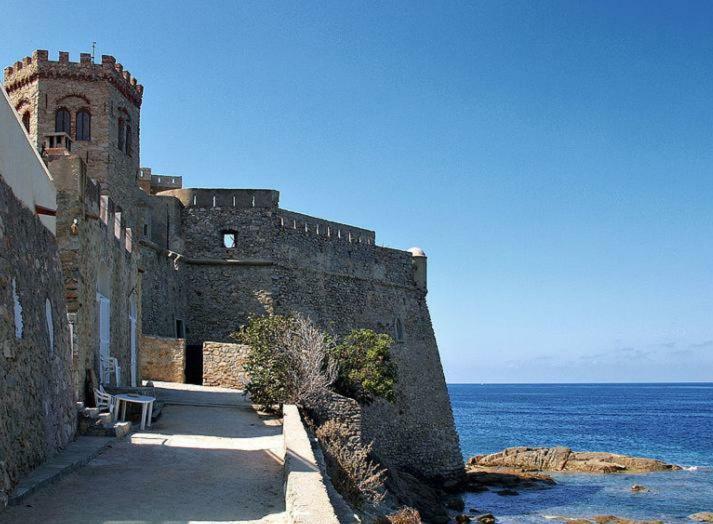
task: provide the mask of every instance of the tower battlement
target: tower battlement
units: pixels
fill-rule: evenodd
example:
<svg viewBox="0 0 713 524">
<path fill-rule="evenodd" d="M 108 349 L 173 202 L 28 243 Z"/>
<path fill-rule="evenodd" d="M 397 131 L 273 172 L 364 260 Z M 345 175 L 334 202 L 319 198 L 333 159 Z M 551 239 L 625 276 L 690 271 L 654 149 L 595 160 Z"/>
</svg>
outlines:
<svg viewBox="0 0 713 524">
<path fill-rule="evenodd" d="M 94 63 L 89 53 L 81 53 L 79 62 L 71 62 L 68 52 L 60 51 L 56 61 L 49 60 L 48 50 L 35 50 L 31 57 L 27 56 L 4 69 L 4 83 L 8 94 L 39 78 L 52 78 L 91 81 L 104 80 L 114 85 L 123 96 L 137 107 L 141 107 L 143 92 L 143 86 L 111 55 L 102 55 L 100 64 Z"/>
</svg>

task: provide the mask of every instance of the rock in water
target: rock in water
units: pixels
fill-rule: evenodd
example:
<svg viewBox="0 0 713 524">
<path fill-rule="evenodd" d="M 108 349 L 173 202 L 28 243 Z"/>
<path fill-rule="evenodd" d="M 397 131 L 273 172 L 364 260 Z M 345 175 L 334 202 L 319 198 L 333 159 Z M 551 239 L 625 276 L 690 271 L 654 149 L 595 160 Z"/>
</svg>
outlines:
<svg viewBox="0 0 713 524">
<path fill-rule="evenodd" d="M 475 456 L 468 460 L 468 466 L 515 468 L 524 471 L 569 471 L 576 472 L 609 473 L 623 472 L 638 473 L 681 469 L 680 467 L 649 458 L 634 457 L 604 452 L 577 452 L 565 447 L 541 448 L 513 447 L 494 454 Z"/>
<path fill-rule="evenodd" d="M 694 514 L 693 514 L 688 517 L 689 519 L 700 522 L 713 522 L 713 512 L 699 512 Z"/>
</svg>

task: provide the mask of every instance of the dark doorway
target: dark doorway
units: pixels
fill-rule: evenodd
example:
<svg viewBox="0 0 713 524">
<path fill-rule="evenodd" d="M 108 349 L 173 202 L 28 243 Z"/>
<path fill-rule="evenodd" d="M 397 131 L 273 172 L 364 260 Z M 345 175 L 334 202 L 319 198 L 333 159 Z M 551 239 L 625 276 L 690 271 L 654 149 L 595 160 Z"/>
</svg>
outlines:
<svg viewBox="0 0 713 524">
<path fill-rule="evenodd" d="M 202 345 L 188 345 L 186 348 L 185 371 L 185 382 L 191 384 L 202 385 L 203 376 L 203 360 Z"/>
</svg>

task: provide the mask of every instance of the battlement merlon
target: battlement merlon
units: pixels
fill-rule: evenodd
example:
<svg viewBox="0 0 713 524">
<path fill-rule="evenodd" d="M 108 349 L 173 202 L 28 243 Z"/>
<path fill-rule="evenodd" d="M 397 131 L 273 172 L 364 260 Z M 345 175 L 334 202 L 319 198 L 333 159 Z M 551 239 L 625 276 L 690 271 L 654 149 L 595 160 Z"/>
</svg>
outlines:
<svg viewBox="0 0 713 524">
<path fill-rule="evenodd" d="M 114 85 L 125 97 L 137 107 L 141 107 L 143 92 L 143 87 L 129 72 L 124 70 L 122 64 L 116 62 L 115 57 L 108 55 L 102 55 L 100 64 L 94 63 L 90 54 L 81 52 L 79 62 L 70 62 L 69 53 L 60 50 L 57 61 L 50 61 L 46 50 L 35 50 L 31 57 L 27 56 L 13 65 L 4 69 L 4 84 L 8 94 L 38 78 L 70 78 L 74 80 L 94 81 L 103 79 Z"/>
</svg>

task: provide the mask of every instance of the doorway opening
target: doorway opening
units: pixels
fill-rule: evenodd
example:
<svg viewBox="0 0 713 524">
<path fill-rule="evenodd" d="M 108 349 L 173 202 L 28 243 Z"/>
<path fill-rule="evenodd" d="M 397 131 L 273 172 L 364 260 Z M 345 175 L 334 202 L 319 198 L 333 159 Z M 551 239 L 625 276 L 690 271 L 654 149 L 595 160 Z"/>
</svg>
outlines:
<svg viewBox="0 0 713 524">
<path fill-rule="evenodd" d="M 185 370 L 185 382 L 188 384 L 202 385 L 203 379 L 203 352 L 202 345 L 186 345 Z"/>
</svg>

